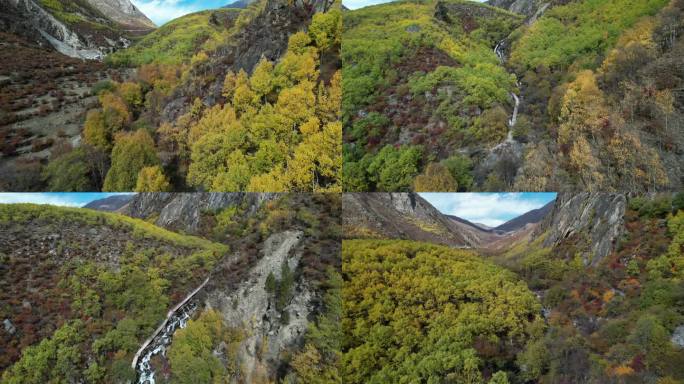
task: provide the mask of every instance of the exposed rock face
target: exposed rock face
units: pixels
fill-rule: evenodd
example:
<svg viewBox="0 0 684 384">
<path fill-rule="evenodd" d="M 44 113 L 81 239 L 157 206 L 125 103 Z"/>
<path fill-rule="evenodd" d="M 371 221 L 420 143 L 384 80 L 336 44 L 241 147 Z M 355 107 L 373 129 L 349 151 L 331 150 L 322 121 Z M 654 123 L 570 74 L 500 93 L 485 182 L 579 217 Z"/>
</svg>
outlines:
<svg viewBox="0 0 684 384">
<path fill-rule="evenodd" d="M 230 38 L 229 42 L 219 48 L 211 55 L 209 60 L 193 70 L 205 73 L 210 73 L 216 80 L 208 85 L 203 83 L 189 82 L 179 87 L 166 105 L 162 113 L 163 120 L 170 122 L 174 121 L 188 110 L 190 105 L 195 98 L 199 98 L 208 106 L 214 105 L 222 98 L 221 93 L 225 76 L 230 69 L 237 74 L 241 69 L 250 73 L 262 57 L 275 62 L 286 52 L 288 40 L 290 35 L 304 29 L 310 23 L 312 15 L 316 12 L 329 9 L 333 2 L 329 0 L 316 0 L 305 3 L 301 1 L 269 0 L 266 4 L 265 9 L 238 33 Z"/>
<path fill-rule="evenodd" d="M 445 216 L 416 193 L 348 193 L 343 195 L 343 224 L 346 236 L 355 237 L 374 237 L 407 239 L 430 242 L 451 246 L 462 247 L 474 246 L 480 241 L 460 230 L 455 222 Z"/>
<path fill-rule="evenodd" d="M 515 13 L 517 13 L 529 16 L 534 15 L 540 5 L 540 0 L 490 0 L 486 2 L 492 6 L 505 9 Z"/>
<path fill-rule="evenodd" d="M 611 253 L 617 241 L 623 232 L 624 228 L 624 216 L 627 200 L 625 194 L 591 193 L 574 194 L 564 193 L 558 195 L 552 212 L 542 223 L 536 232 L 536 237 L 548 230 L 548 235 L 544 241 L 544 246 L 555 246 L 567 239 L 586 242 L 587 250 L 583 255 L 585 265 L 596 265 Z"/>
<path fill-rule="evenodd" d="M 87 0 L 90 4 L 101 12 L 110 19 L 126 27 L 146 30 L 156 28 L 155 24 L 146 16 L 133 4 L 128 0 Z"/>
<path fill-rule="evenodd" d="M 254 213 L 264 201 L 276 198 L 278 194 L 260 193 L 240 193 L 139 193 L 127 204 L 118 211 L 132 217 L 147 219 L 157 215 L 156 225 L 169 229 L 178 230 L 188 233 L 198 233 L 203 212 L 214 212 L 230 206 L 245 204 L 248 213 Z"/>
<path fill-rule="evenodd" d="M 288 313 L 288 321 L 283 320 L 281 314 L 276 308 L 274 294 L 266 291 L 266 280 L 270 273 L 278 280 L 281 276 L 282 265 L 286 262 L 291 271 L 296 271 L 299 266 L 301 254 L 297 249 L 304 233 L 297 231 L 286 231 L 269 236 L 265 241 L 262 256 L 235 290 L 230 290 L 219 284 L 214 283 L 207 287 L 206 306 L 220 311 L 225 321 L 229 326 L 244 329 L 247 336 L 241 343 L 237 353 L 238 365 L 241 369 L 246 383 L 258 382 L 274 375 L 277 368 L 280 353 L 298 344 L 305 333 L 308 325 L 308 318 L 315 310 L 315 295 L 306 281 L 301 279 L 295 283 L 291 300 L 286 305 L 282 311 Z"/>
<path fill-rule="evenodd" d="M 101 60 L 108 54 L 116 50 L 128 47 L 131 43 L 121 25 L 115 20 L 106 18 L 106 12 L 99 12 L 97 8 L 88 10 L 76 15 L 84 21 L 68 24 L 53 15 L 36 0 L 4 0 L 0 6 L 0 25 L 4 30 L 21 36 L 44 47 L 51 47 L 62 54 L 76 58 L 94 60 Z M 93 0 L 93 2 L 112 5 L 119 2 L 126 3 L 132 6 L 128 0 Z M 153 25 L 144 27 L 138 23 L 136 27 L 141 32 L 152 30 Z M 100 25 L 104 28 L 95 27 Z"/>
</svg>

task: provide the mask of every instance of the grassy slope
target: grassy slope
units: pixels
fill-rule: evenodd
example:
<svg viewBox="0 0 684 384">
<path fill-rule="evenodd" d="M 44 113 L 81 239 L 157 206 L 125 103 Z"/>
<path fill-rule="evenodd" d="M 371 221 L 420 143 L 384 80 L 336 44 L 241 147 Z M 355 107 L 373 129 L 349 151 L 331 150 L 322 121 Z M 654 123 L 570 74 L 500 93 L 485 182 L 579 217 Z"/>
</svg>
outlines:
<svg viewBox="0 0 684 384">
<path fill-rule="evenodd" d="M 597 59 L 603 56 L 607 50 L 613 46 L 622 32 L 634 25 L 641 17 L 656 14 L 669 0 L 610 0 L 606 1 L 584 0 L 553 8 L 530 27 L 525 27 L 516 32 L 520 37 L 514 45 L 511 55 L 512 64 L 522 70 L 530 69 L 542 65 L 553 68 L 567 68 L 576 62 L 579 67 L 596 68 Z"/>
<path fill-rule="evenodd" d="M 45 205 L 27 204 L 16 204 L 14 205 L 0 205 L 0 224 L 12 223 L 17 224 L 24 223 L 36 219 L 50 221 L 80 222 L 87 225 L 101 223 L 102 219 L 106 224 L 116 227 L 121 227 L 132 231 L 136 236 L 149 237 L 162 241 L 168 242 L 178 246 L 209 250 L 226 253 L 227 249 L 224 245 L 201 238 L 172 232 L 145 221 L 110 212 L 103 212 L 86 209 Z"/>
<path fill-rule="evenodd" d="M 242 12 L 237 9 L 221 9 L 199 12 L 181 17 L 162 26 L 128 49 L 119 51 L 109 56 L 106 60 L 115 65 L 137 66 L 154 62 L 166 64 L 180 64 L 188 60 L 199 50 L 205 46 L 222 38 L 226 32 L 225 28 L 219 25 L 215 25 L 210 22 L 212 15 L 228 14 Z"/>
</svg>

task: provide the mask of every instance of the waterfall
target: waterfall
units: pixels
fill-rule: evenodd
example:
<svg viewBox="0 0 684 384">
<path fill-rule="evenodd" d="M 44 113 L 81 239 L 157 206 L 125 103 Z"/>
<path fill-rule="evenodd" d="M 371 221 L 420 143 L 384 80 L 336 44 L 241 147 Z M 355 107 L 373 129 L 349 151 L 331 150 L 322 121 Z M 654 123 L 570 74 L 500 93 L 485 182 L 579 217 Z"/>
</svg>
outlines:
<svg viewBox="0 0 684 384">
<path fill-rule="evenodd" d="M 512 92 L 509 94 L 514 101 L 514 108 L 511 116 L 507 123 L 509 128 L 506 140 L 506 142 L 513 142 L 513 129 L 517 121 L 517 117 L 520 104 L 520 97 L 516 93 Z M 505 56 L 504 52 L 505 40 L 502 40 L 495 46 L 494 51 L 499 60 L 502 65 L 505 63 Z M 517 80 L 516 83 L 518 87 L 520 84 Z"/>
</svg>

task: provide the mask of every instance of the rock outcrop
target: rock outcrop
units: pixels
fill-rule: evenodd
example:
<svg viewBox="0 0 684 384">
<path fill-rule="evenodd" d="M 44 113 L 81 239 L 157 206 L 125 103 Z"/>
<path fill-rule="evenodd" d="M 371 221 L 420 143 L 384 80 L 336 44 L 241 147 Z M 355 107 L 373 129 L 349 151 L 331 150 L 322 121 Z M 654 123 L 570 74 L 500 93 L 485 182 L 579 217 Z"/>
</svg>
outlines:
<svg viewBox="0 0 684 384">
<path fill-rule="evenodd" d="M 313 14 L 330 8 L 334 2 L 330 0 L 315 0 L 310 2 L 278 0 L 268 0 L 263 11 L 228 41 L 211 53 L 208 61 L 196 67 L 192 71 L 209 75 L 216 80 L 209 84 L 190 81 L 178 87 L 167 103 L 162 113 L 162 120 L 173 123 L 180 116 L 188 111 L 191 103 L 197 98 L 203 101 L 204 105 L 212 106 L 222 99 L 221 95 L 224 79 L 229 70 L 237 73 L 241 70 L 251 73 L 253 69 L 262 57 L 272 61 L 277 61 L 286 52 L 289 36 L 306 28 L 310 22 Z"/>
<path fill-rule="evenodd" d="M 87 0 L 90 4 L 108 18 L 118 23 L 126 28 L 134 29 L 147 30 L 153 29 L 157 26 L 145 15 L 129 0 Z"/>
<path fill-rule="evenodd" d="M 542 1 L 536 0 L 490 0 L 486 2 L 492 6 L 505 9 L 515 13 L 524 14 L 522 15 L 530 16 L 534 15 L 540 7 Z"/>
<path fill-rule="evenodd" d="M 100 60 L 113 51 L 127 47 L 131 44 L 129 32 L 144 33 L 153 29 L 153 24 L 145 25 L 145 17 L 141 13 L 136 16 L 126 11 L 132 7 L 139 12 L 128 0 L 93 0 L 90 6 L 79 5 L 78 11 L 63 12 L 73 17 L 69 22 L 35 0 L 4 0 L 0 5 L 0 25 L 3 30 L 20 36 L 43 47 L 50 47 L 65 55 L 76 58 L 92 60 Z M 119 24 L 118 19 L 124 20 L 126 14 L 130 15 L 128 21 L 134 24 Z M 112 9 L 115 4 L 124 3 L 119 13 Z M 97 5 L 103 6 L 108 5 L 108 9 L 98 10 Z M 107 14 L 111 14 L 113 18 L 108 18 Z M 126 31 L 134 27 L 135 31 Z"/>
<path fill-rule="evenodd" d="M 276 198 L 278 194 L 260 193 L 246 193 L 238 192 L 236 193 L 141 193 L 134 196 L 129 203 L 119 209 L 119 212 L 132 217 L 144 219 L 155 218 L 156 225 L 169 229 L 194 234 L 198 234 L 203 213 L 214 212 L 230 206 L 242 206 L 246 208 L 246 213 L 254 213 L 264 201 Z"/>
<path fill-rule="evenodd" d="M 259 382 L 275 375 L 281 353 L 288 350 L 300 343 L 308 327 L 310 314 L 315 310 L 315 294 L 305 279 L 298 279 L 292 288 L 291 299 L 280 312 L 276 307 L 274 294 L 266 290 L 266 281 L 269 275 L 273 275 L 277 281 L 281 279 L 282 266 L 286 263 L 294 274 L 300 266 L 301 253 L 297 247 L 304 234 L 298 231 L 287 231 L 271 235 L 265 240 L 261 257 L 256 264 L 241 281 L 236 290 L 231 290 L 216 282 L 210 283 L 206 290 L 205 306 L 220 311 L 226 324 L 232 327 L 244 330 L 246 334 L 237 351 L 237 361 L 247 383 Z"/>
<path fill-rule="evenodd" d="M 593 193 L 581 193 L 577 194 L 563 193 L 558 195 L 551 214 L 542 222 L 535 232 L 535 237 L 541 236 L 544 232 L 548 232 L 544 241 L 544 246 L 556 246 L 565 241 L 573 241 L 583 243 L 585 250 L 582 255 L 585 265 L 596 265 L 613 251 L 614 247 L 624 230 L 624 220 L 627 198 L 625 194 Z"/>
</svg>

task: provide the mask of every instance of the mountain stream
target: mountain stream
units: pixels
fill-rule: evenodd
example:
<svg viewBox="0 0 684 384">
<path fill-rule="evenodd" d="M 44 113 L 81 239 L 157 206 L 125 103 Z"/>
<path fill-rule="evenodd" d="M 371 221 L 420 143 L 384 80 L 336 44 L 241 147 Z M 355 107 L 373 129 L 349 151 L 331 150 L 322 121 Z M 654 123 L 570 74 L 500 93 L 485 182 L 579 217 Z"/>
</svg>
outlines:
<svg viewBox="0 0 684 384">
<path fill-rule="evenodd" d="M 514 108 L 511 116 L 508 122 L 508 126 L 509 128 L 506 141 L 504 142 L 513 142 L 513 129 L 517 121 L 517 117 L 520 104 L 521 101 L 519 96 L 514 92 L 509 93 L 514 101 Z M 495 53 L 499 60 L 502 65 L 504 64 L 506 59 L 504 51 L 505 40 L 501 40 L 494 48 Z M 516 86 L 520 87 L 520 84 L 516 77 Z M 498 144 L 500 145 L 504 143 Z"/>
<path fill-rule="evenodd" d="M 143 344 L 136 354 L 133 360 L 132 365 L 136 372 L 137 377 L 136 384 L 155 384 L 155 373 L 153 368 L 150 363 L 151 359 L 156 355 L 160 354 L 164 357 L 169 345 L 171 344 L 173 335 L 177 329 L 186 327 L 188 321 L 198 308 L 198 304 L 190 300 L 208 283 L 209 279 L 208 277 L 201 285 L 192 292 L 182 301 L 172 309 L 168 313 L 166 318 L 155 331 Z"/>
</svg>

